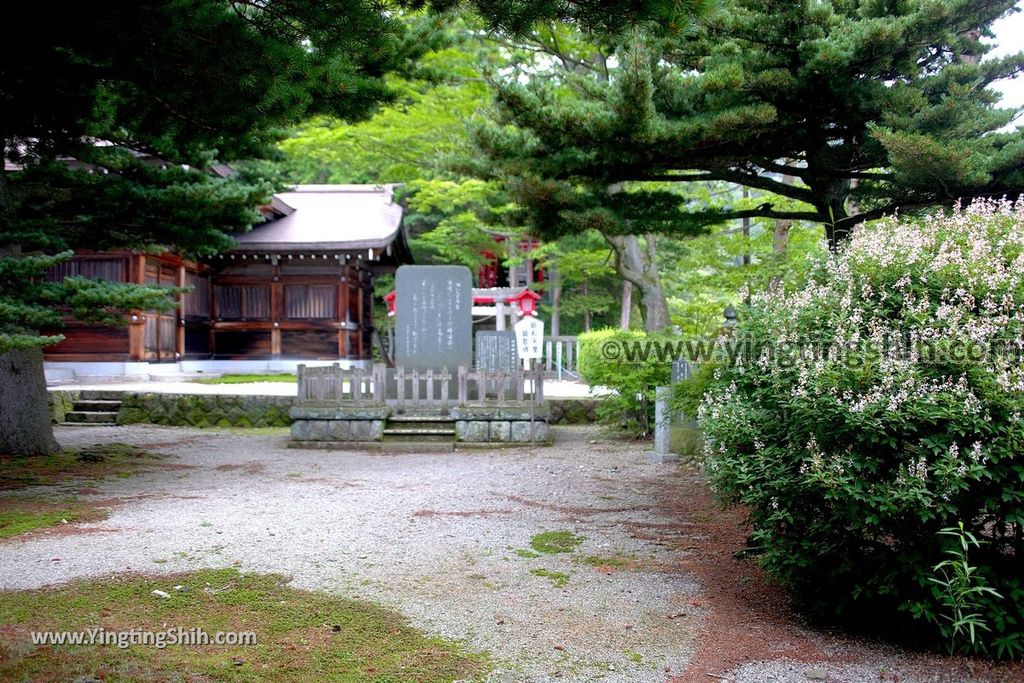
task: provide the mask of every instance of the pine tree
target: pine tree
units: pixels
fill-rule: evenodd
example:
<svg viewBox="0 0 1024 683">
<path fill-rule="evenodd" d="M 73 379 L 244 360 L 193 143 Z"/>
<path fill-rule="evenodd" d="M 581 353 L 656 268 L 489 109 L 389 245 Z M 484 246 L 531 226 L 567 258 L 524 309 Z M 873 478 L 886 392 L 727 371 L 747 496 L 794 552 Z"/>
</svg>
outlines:
<svg viewBox="0 0 1024 683">
<path fill-rule="evenodd" d="M 384 76 L 411 69 L 415 58 L 435 44 L 436 22 L 407 27 L 398 20 L 395 9 L 452 9 L 462 4 L 454 0 L 410 0 L 393 5 L 372 0 L 306 0 L 259 2 L 252 0 L 115 0 L 55 7 L 41 3 L 17 3 L 5 12 L 6 31 L 0 48 L 0 230 L 0 453 L 41 453 L 55 449 L 48 418 L 40 348 L 57 340 L 39 333 L 69 311 L 86 319 L 117 320 L 124 308 L 158 308 L 166 292 L 70 279 L 61 284 L 44 284 L 42 273 L 78 248 L 164 247 L 187 255 L 209 253 L 227 245 L 226 234 L 246 229 L 254 217 L 253 208 L 267 195 L 270 185 L 252 176 L 223 180 L 204 172 L 215 159 L 253 158 L 269 153 L 285 127 L 320 114 L 356 120 L 395 96 Z M 549 3 L 491 2 L 470 2 L 493 28 L 520 31 L 539 19 L 558 19 L 603 29 L 655 17 L 668 22 L 689 0 Z"/>
<path fill-rule="evenodd" d="M 1020 112 L 998 106 L 999 94 L 990 87 L 995 80 L 1016 76 L 1024 67 L 1024 54 L 983 61 L 992 22 L 1014 7 L 1014 0 L 912 0 L 896 3 L 869 0 L 798 2 L 775 0 L 728 0 L 722 9 L 691 32 L 637 31 L 623 35 L 608 79 L 560 76 L 499 84 L 497 124 L 479 132 L 480 148 L 537 208 L 536 218 L 552 232 L 577 229 L 581 216 L 610 215 L 621 226 L 649 219 L 676 233 L 691 233 L 724 220 L 756 217 L 820 222 L 834 247 L 857 224 L 898 210 L 905 213 L 978 197 L 1020 193 L 1024 188 L 1024 133 L 1001 130 Z M 727 181 L 799 201 L 804 208 L 781 207 L 769 199 L 752 209 L 664 203 L 663 185 L 635 188 L 637 180 L 664 183 Z M 662 205 L 670 215 L 637 215 L 620 211 L 624 201 L 649 214 Z M 626 186 L 634 191 L 610 195 L 607 188 Z"/>
<path fill-rule="evenodd" d="M 168 307 L 171 291 L 69 278 L 60 283 L 47 283 L 44 272 L 79 249 L 165 247 L 190 255 L 209 253 L 228 245 L 227 234 L 247 229 L 271 187 L 258 179 L 214 177 L 205 170 L 214 159 L 259 155 L 278 137 L 277 128 L 319 113 L 358 118 L 390 96 L 383 74 L 404 68 L 420 40 L 399 28 L 375 3 L 352 0 L 300 3 L 225 3 L 208 0 L 161 0 L 147 3 L 118 1 L 64 6 L 59 12 L 44 4 L 21 3 L 7 12 L 9 31 L 0 45 L 0 142 L 5 160 L 0 187 L 0 453 L 46 453 L 56 448 L 49 423 L 40 348 L 61 338 L 39 332 L 57 326 L 66 312 L 86 321 L 118 322 L 126 310 Z"/>
</svg>

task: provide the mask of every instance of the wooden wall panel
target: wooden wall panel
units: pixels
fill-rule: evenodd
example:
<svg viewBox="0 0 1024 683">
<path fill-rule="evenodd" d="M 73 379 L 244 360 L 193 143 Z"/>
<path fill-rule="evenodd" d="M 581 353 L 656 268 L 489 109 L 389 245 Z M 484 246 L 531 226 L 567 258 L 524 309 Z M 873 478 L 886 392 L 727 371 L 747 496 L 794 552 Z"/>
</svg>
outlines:
<svg viewBox="0 0 1024 683">
<path fill-rule="evenodd" d="M 320 359 L 338 359 L 338 350 L 337 335 L 334 331 L 320 330 L 303 330 L 299 331 L 281 330 L 281 356 L 287 358 Z"/>
<path fill-rule="evenodd" d="M 259 330 L 214 330 L 214 357 L 219 359 L 228 358 L 271 358 L 271 332 Z"/>
<path fill-rule="evenodd" d="M 71 323 L 64 328 L 55 332 L 65 335 L 65 340 L 56 345 L 44 348 L 45 356 L 89 354 L 110 354 L 127 357 L 129 351 L 128 338 L 128 331 L 126 327 L 119 327 L 95 325 L 86 325 Z"/>
</svg>

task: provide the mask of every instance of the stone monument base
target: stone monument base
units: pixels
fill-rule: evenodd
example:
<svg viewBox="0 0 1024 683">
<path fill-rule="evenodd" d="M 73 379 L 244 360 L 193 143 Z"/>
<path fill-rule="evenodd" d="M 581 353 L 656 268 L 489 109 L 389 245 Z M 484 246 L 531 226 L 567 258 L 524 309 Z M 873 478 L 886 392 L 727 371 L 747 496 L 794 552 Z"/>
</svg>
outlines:
<svg viewBox="0 0 1024 683">
<path fill-rule="evenodd" d="M 391 412 L 390 408 L 370 405 L 366 406 L 347 405 L 343 407 L 339 406 L 304 406 L 293 406 L 289 412 L 292 419 L 291 433 L 293 441 L 328 442 L 369 442 L 382 441 L 384 434 L 385 424 Z"/>
<path fill-rule="evenodd" d="M 669 463 L 678 461 L 679 456 L 674 453 L 669 452 L 667 453 L 660 453 L 656 451 L 647 451 L 645 454 L 645 458 L 647 462 L 663 464 L 661 463 Z"/>
<path fill-rule="evenodd" d="M 455 421 L 456 437 L 458 442 L 479 443 L 549 443 L 551 438 L 548 421 L 550 413 L 546 403 L 534 408 L 531 423 L 531 411 L 529 407 L 490 407 L 459 406 L 452 409 L 451 416 Z"/>
</svg>

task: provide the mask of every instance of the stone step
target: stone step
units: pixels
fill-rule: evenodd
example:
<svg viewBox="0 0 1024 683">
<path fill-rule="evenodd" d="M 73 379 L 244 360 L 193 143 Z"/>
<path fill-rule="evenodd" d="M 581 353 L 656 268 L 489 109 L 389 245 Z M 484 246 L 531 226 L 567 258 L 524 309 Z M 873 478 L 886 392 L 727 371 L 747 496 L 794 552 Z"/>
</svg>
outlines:
<svg viewBox="0 0 1024 683">
<path fill-rule="evenodd" d="M 432 433 L 415 430 L 393 430 L 385 429 L 383 435 L 383 441 L 393 443 L 399 442 L 448 443 L 454 443 L 455 439 L 455 434 L 453 430 L 441 430 Z"/>
<path fill-rule="evenodd" d="M 442 413 L 423 413 L 407 412 L 409 413 L 392 414 L 388 419 L 393 422 L 453 422 L 455 421 L 448 412 Z"/>
<path fill-rule="evenodd" d="M 107 400 L 120 401 L 124 399 L 126 392 L 114 390 L 82 390 L 79 395 L 79 400 Z"/>
<path fill-rule="evenodd" d="M 434 433 L 440 430 L 454 434 L 455 430 L 455 421 L 395 421 L 389 419 L 385 425 L 386 430 L 416 431 L 424 433 Z"/>
<path fill-rule="evenodd" d="M 379 451 L 387 453 L 438 453 L 453 452 L 455 449 L 454 441 L 385 441 L 380 443 Z"/>
<path fill-rule="evenodd" d="M 390 434 L 399 435 L 413 435 L 417 434 L 426 435 L 455 435 L 455 431 L 454 427 L 449 428 L 441 427 L 392 427 L 389 425 L 382 431 L 386 435 Z"/>
<path fill-rule="evenodd" d="M 108 424 L 116 424 L 118 412 L 84 411 L 72 411 L 65 414 L 65 421 L 69 423 Z"/>
<path fill-rule="evenodd" d="M 382 453 L 449 453 L 455 451 L 455 445 L 453 441 L 436 442 L 408 442 L 398 441 L 370 442 L 342 442 L 292 441 L 287 444 L 289 448 L 303 449 L 353 451 L 364 451 Z"/>
<path fill-rule="evenodd" d="M 118 412 L 121 406 L 122 402 L 118 400 L 110 400 L 91 399 L 87 400 L 79 400 L 74 402 L 74 410 L 81 412 Z"/>
</svg>

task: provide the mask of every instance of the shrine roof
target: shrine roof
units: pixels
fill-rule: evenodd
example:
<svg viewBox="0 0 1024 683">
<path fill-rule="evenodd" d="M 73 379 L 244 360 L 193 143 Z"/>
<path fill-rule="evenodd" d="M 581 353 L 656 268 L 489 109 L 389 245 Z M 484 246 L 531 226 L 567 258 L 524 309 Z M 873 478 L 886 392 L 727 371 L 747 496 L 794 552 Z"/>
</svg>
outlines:
<svg viewBox="0 0 1024 683">
<path fill-rule="evenodd" d="M 270 204 L 262 210 L 270 219 L 256 226 L 250 231 L 235 237 L 237 250 L 274 252 L 311 250 L 326 251 L 343 251 L 385 248 L 397 240 L 404 241 L 402 222 L 403 208 L 393 201 L 393 185 L 298 185 L 287 191 L 275 194 Z"/>
</svg>

